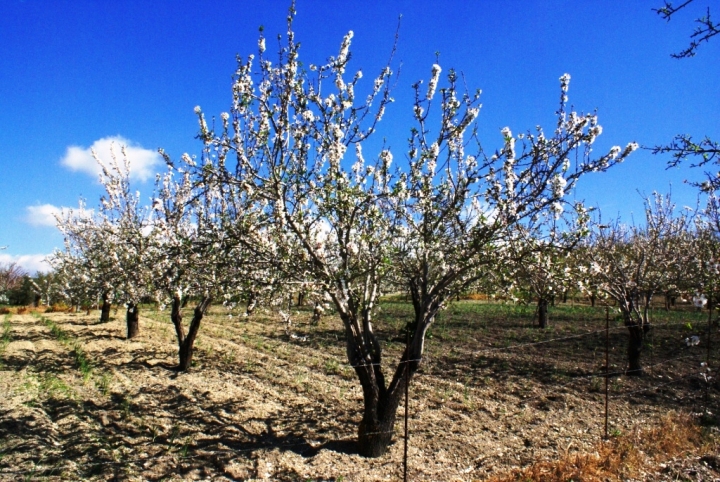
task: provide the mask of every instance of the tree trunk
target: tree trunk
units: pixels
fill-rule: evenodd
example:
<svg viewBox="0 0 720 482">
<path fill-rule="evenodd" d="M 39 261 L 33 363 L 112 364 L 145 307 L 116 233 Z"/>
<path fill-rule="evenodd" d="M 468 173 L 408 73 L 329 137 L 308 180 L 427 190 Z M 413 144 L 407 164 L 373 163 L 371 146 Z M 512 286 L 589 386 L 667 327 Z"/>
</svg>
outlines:
<svg viewBox="0 0 720 482">
<path fill-rule="evenodd" d="M 386 389 L 383 375 L 379 366 L 368 367 L 366 373 L 373 372 L 375 376 L 369 377 L 362 373 L 364 367 L 357 371 L 363 387 L 364 408 L 363 417 L 358 428 L 358 453 L 363 456 L 372 458 L 384 455 L 392 442 L 397 411 L 404 391 L 406 379 L 405 372 L 407 358 L 404 354 L 397 368 L 390 386 Z M 416 371 L 419 364 L 413 361 L 409 367 L 410 372 L 407 376 L 407 380 L 411 379 L 412 374 Z"/>
<path fill-rule="evenodd" d="M 200 325 L 202 319 L 211 302 L 212 298 L 206 295 L 195 308 L 193 312 L 193 317 L 186 335 L 182 323 L 182 315 L 181 311 L 182 301 L 177 297 L 173 298 L 171 318 L 176 330 L 179 349 L 179 361 L 178 370 L 185 372 L 191 368 L 194 344 Z"/>
<path fill-rule="evenodd" d="M 359 320 L 356 313 L 346 311 L 340 313 L 346 332 L 346 345 L 348 360 L 355 370 L 363 391 L 363 416 L 358 428 L 358 453 L 365 457 L 379 457 L 386 453 L 393 437 L 395 417 L 404 385 L 402 377 L 398 378 L 398 370 L 404 370 L 406 363 L 401 362 L 407 357 L 407 349 L 390 384 L 387 388 L 381 364 L 381 348 L 370 326 L 369 321 L 365 317 L 369 313 L 363 313 L 363 320 Z M 364 329 L 357 330 L 361 323 Z"/>
<path fill-rule="evenodd" d="M 643 373 L 641 362 L 641 355 L 644 344 L 644 336 L 645 332 L 641 326 L 637 325 L 628 326 L 629 332 L 628 357 L 628 366 L 627 375 L 637 376 L 641 376 Z"/>
<path fill-rule="evenodd" d="M 411 338 L 386 390 L 385 381 L 380 365 L 379 344 L 375 339 L 371 344 L 376 345 L 377 354 L 371 366 L 355 367 L 363 388 L 364 412 L 358 431 L 358 452 L 364 457 L 379 457 L 386 453 L 394 435 L 394 425 L 399 405 L 405 390 L 405 384 L 410 382 L 419 368 L 423 353 L 426 331 L 433 322 L 443 300 L 422 300 L 413 292 L 413 302 L 415 306 L 415 319 L 405 328 L 410 330 Z"/>
<path fill-rule="evenodd" d="M 248 299 L 246 307 L 246 316 L 248 316 L 252 315 L 257 304 L 257 297 L 255 293 L 254 292 L 250 292 L 249 296 L 248 294 Z"/>
<path fill-rule="evenodd" d="M 596 295 L 595 293 L 591 293 L 590 296 L 591 307 L 595 307 L 596 301 Z"/>
<path fill-rule="evenodd" d="M 188 343 L 184 343 L 180 344 L 179 349 L 179 361 L 178 370 L 183 372 L 187 372 L 190 368 L 192 363 L 193 350 L 194 346 L 194 339 Z"/>
<path fill-rule="evenodd" d="M 136 304 L 129 302 L 126 314 L 127 335 L 127 339 L 132 339 L 136 337 L 139 333 L 139 310 Z"/>
<path fill-rule="evenodd" d="M 109 294 L 105 293 L 102 298 L 102 302 L 100 322 L 110 322 L 110 316 L 111 304 L 109 301 Z"/>
<path fill-rule="evenodd" d="M 313 311 L 312 324 L 314 325 L 318 325 L 321 319 L 322 314 L 324 310 L 319 302 L 315 302 L 314 308 Z"/>
<path fill-rule="evenodd" d="M 548 326 L 548 299 L 540 298 L 538 302 L 538 308 L 539 328 L 544 329 Z"/>
<path fill-rule="evenodd" d="M 358 432 L 358 451 L 360 455 L 371 458 L 383 456 L 386 453 L 392 441 L 394 433 L 394 424 L 397 411 L 397 406 L 390 413 L 386 413 L 384 417 L 378 419 L 377 417 L 364 417 L 360 424 Z"/>
</svg>

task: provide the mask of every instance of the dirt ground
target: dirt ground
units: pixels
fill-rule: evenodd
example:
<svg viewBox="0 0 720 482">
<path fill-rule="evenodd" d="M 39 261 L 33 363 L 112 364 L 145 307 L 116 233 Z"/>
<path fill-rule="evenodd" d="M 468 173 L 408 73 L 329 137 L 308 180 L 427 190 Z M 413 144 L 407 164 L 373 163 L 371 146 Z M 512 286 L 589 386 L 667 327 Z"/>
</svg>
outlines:
<svg viewBox="0 0 720 482">
<path fill-rule="evenodd" d="M 262 313 L 249 319 L 230 317 L 218 307 L 201 327 L 191 372 L 176 373 L 177 347 L 168 313 L 144 311 L 138 339 L 126 341 L 121 310 L 109 323 L 97 323 L 98 313 L 0 314 L 6 328 L 0 367 L 0 480 L 196 480 L 363 481 L 403 480 L 403 405 L 399 411 L 395 441 L 386 456 L 371 460 L 356 455 L 354 442 L 363 398 L 352 369 L 346 365 L 339 321 L 329 315 L 313 327 L 306 311 L 294 312 L 290 335 L 279 319 Z M 470 303 L 446 311 L 428 338 L 427 358 L 410 388 L 408 480 L 457 481 L 479 480 L 573 453 L 593 453 L 605 434 L 605 394 L 603 373 L 605 337 L 602 313 L 591 316 L 576 310 L 554 320 L 551 330 L 539 332 L 527 318 L 485 313 L 483 324 L 475 319 Z M 688 346 L 682 341 L 690 332 L 686 325 L 670 321 L 653 338 L 653 351 L 645 354 L 648 372 L 644 377 L 627 377 L 622 372 L 626 332 L 614 325 L 610 332 L 611 360 L 609 431 L 611 437 L 630 433 L 676 411 L 698 415 L 708 409 L 717 413 L 719 396 L 717 384 L 706 387 L 698 375 L 705 353 L 702 346 Z M 713 467 L 714 455 L 698 451 L 672 458 L 640 478 L 646 480 L 720 480 L 720 467 Z M 389 372 L 404 343 L 396 330 L 409 316 L 406 305 L 389 303 L 382 313 L 389 331 L 381 333 Z"/>
</svg>

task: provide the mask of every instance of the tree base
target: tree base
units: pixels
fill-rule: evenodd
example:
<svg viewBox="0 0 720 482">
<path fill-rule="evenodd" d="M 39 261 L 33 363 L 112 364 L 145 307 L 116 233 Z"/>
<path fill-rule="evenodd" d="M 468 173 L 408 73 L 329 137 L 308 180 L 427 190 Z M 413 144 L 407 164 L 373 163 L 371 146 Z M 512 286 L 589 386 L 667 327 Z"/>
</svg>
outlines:
<svg viewBox="0 0 720 482">
<path fill-rule="evenodd" d="M 361 456 L 369 458 L 376 458 L 382 456 L 387 453 L 394 434 L 393 424 L 379 424 L 367 428 L 365 423 L 361 422 L 359 429 L 358 440 L 358 452 Z"/>
<path fill-rule="evenodd" d="M 127 330 L 126 335 L 126 339 L 132 339 L 138 336 L 139 332 L 139 311 L 137 305 L 130 305 L 126 313 L 126 326 Z"/>
</svg>

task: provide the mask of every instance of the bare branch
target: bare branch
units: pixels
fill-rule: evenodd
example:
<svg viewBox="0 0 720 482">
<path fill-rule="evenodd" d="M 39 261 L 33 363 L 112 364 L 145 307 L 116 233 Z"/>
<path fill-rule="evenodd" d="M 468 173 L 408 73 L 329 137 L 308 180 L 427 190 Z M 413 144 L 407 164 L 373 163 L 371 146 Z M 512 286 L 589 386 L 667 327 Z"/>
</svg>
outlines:
<svg viewBox="0 0 720 482">
<path fill-rule="evenodd" d="M 704 16 L 695 19 L 695 23 L 698 24 L 693 32 L 690 36 L 691 41 L 688 47 L 677 53 L 670 54 L 672 57 L 678 59 L 692 57 L 696 55 L 696 51 L 702 43 L 707 42 L 713 37 L 720 33 L 720 23 L 716 23 L 711 17 L 710 7 L 708 7 Z M 669 22 L 676 13 L 694 1 L 695 0 L 688 0 L 676 7 L 669 1 L 665 1 L 663 7 L 653 10 L 665 20 Z"/>
</svg>

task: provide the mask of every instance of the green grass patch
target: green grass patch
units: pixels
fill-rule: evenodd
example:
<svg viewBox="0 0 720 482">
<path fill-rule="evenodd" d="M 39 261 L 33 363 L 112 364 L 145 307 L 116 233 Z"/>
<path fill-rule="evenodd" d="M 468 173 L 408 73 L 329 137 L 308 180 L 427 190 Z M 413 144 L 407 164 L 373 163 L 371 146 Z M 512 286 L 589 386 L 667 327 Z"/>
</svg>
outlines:
<svg viewBox="0 0 720 482">
<path fill-rule="evenodd" d="M 45 325 L 49 328 L 52 335 L 63 345 L 70 349 L 77 368 L 82 375 L 85 381 L 89 380 L 92 375 L 93 369 L 93 365 L 83 349 L 80 341 L 73 338 L 70 334 L 63 330 L 53 321 L 45 317 L 41 317 L 41 319 Z"/>
</svg>

